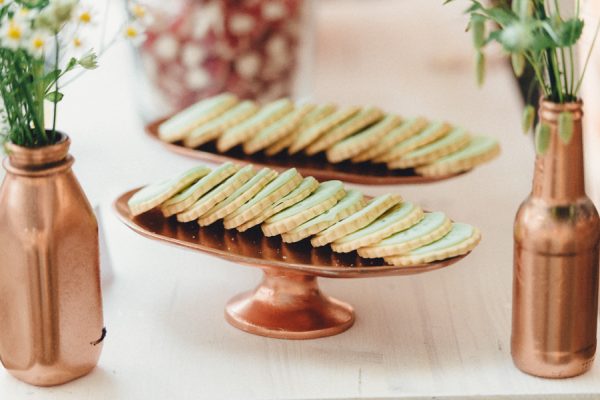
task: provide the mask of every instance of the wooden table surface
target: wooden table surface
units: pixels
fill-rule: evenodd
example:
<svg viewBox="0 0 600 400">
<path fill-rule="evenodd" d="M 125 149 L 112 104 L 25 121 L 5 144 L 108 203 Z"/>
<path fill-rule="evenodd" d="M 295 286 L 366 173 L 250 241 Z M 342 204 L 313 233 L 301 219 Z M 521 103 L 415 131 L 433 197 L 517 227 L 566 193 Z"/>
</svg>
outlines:
<svg viewBox="0 0 600 400">
<path fill-rule="evenodd" d="M 526 396 L 543 399 L 554 393 L 559 398 L 597 398 L 600 391 L 600 368 L 598 364 L 586 375 L 570 380 L 550 381 L 526 376 L 514 368 L 510 358 L 512 251 L 512 222 L 518 205 L 530 189 L 533 154 L 530 141 L 519 132 L 521 104 L 508 68 L 497 61 L 488 65 L 488 82 L 481 91 L 474 85 L 470 39 L 464 32 L 465 20 L 461 13 L 465 4 L 442 6 L 441 1 L 385 0 L 354 1 L 338 0 L 317 4 L 316 62 L 309 92 L 318 101 L 332 100 L 342 104 L 374 104 L 405 115 L 422 115 L 447 120 L 499 138 L 504 154 L 497 160 L 453 181 L 425 186 L 361 188 L 370 194 L 396 191 L 430 209 L 443 209 L 453 218 L 479 226 L 485 239 L 466 260 L 450 268 L 418 276 L 354 280 L 321 280 L 325 291 L 356 306 L 356 326 L 339 336 L 309 341 L 283 341 L 244 334 L 225 323 L 222 310 L 229 297 L 254 286 L 260 278 L 259 271 L 144 239 L 122 226 L 110 208 L 110 203 L 120 192 L 195 165 L 195 161 L 164 152 L 161 146 L 145 136 L 135 108 L 134 72 L 126 46 L 115 47 L 102 62 L 103 66 L 67 89 L 59 124 L 73 137 L 72 153 L 76 158 L 75 171 L 93 202 L 100 203 L 115 271 L 113 280 L 105 285 L 104 298 L 108 335 L 99 367 L 87 377 L 61 387 L 41 389 L 22 384 L 0 369 L 0 399 L 108 399 L 274 399 L 485 398 Z"/>
</svg>

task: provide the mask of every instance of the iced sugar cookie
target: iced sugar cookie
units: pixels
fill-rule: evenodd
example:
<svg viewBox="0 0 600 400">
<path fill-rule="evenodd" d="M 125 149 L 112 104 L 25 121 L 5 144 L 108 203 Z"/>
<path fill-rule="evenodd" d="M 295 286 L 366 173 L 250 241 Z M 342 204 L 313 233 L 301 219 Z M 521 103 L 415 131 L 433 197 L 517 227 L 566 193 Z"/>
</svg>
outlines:
<svg viewBox="0 0 600 400">
<path fill-rule="evenodd" d="M 419 133 L 428 125 L 427 119 L 419 117 L 420 118 L 410 118 L 397 127 L 393 129 L 380 141 L 370 148 L 355 156 L 352 160 L 354 162 L 363 162 L 368 161 L 388 151 L 397 144 Z"/>
<path fill-rule="evenodd" d="M 229 127 L 219 138 L 217 144 L 217 148 L 220 152 L 224 152 L 248 140 L 265 128 L 293 110 L 293 103 L 288 99 L 281 99 L 270 103 L 259 109 L 257 113 L 244 121 L 234 126 Z"/>
<path fill-rule="evenodd" d="M 384 114 L 381 109 L 374 107 L 370 107 L 361 111 L 338 126 L 330 130 L 306 148 L 305 152 L 309 155 L 313 155 L 326 150 L 340 141 L 358 132 L 372 124 L 377 122 L 383 118 Z"/>
<path fill-rule="evenodd" d="M 393 129 L 401 123 L 401 117 L 394 115 L 387 115 L 385 118 L 365 130 L 354 135 L 332 146 L 326 153 L 328 161 L 333 163 L 337 163 L 351 158 L 373 146 L 378 142 Z"/>
<path fill-rule="evenodd" d="M 414 266 L 450 258 L 466 254 L 476 247 L 480 240 L 481 236 L 478 230 L 470 225 L 459 223 L 454 223 L 449 233 L 439 240 L 413 250 L 404 255 L 385 257 L 385 261 L 393 265 L 400 266 Z"/>
<path fill-rule="evenodd" d="M 248 165 L 235 173 L 222 183 L 211 190 L 201 197 L 191 206 L 177 215 L 177 220 L 181 222 L 189 222 L 197 219 L 209 210 L 216 204 L 225 199 L 249 180 L 251 179 L 254 174 L 252 165 Z"/>
<path fill-rule="evenodd" d="M 410 152 L 398 159 L 392 161 L 387 164 L 389 169 L 410 168 L 422 165 L 429 164 L 444 156 L 455 152 L 467 146 L 471 139 L 464 128 L 455 128 L 450 133 L 438 140 Z"/>
<path fill-rule="evenodd" d="M 241 225 L 236 228 L 238 231 L 243 232 L 255 226 L 260 224 L 270 217 L 287 208 L 290 207 L 306 198 L 318 188 L 319 184 L 315 178 L 311 177 L 308 177 L 303 179 L 299 186 L 287 195 L 274 203 L 261 213 L 249 221 Z"/>
<path fill-rule="evenodd" d="M 234 126 L 249 118 L 257 112 L 258 106 L 252 101 L 247 100 L 239 103 L 218 117 L 194 129 L 185 137 L 183 142 L 185 146 L 194 148 L 218 138 L 229 128 Z"/>
<path fill-rule="evenodd" d="M 386 163 L 399 158 L 411 151 L 427 144 L 433 142 L 446 135 L 450 131 L 451 127 L 449 124 L 441 122 L 436 122 L 431 124 L 425 129 L 419 133 L 410 137 L 405 140 L 400 142 L 392 147 L 385 153 L 374 158 L 373 161 Z"/>
<path fill-rule="evenodd" d="M 444 236 L 451 228 L 452 224 L 449 218 L 443 212 L 432 212 L 426 214 L 420 222 L 403 231 L 399 232 L 388 237 L 375 244 L 359 248 L 358 253 L 361 257 L 370 258 L 376 258 L 402 254 L 437 240 Z"/>
<path fill-rule="evenodd" d="M 235 105 L 238 101 L 237 97 L 229 93 L 223 93 L 223 94 L 203 100 L 191 106 L 176 114 L 158 126 L 158 135 L 161 140 L 168 142 L 175 142 L 183 139 L 195 128 L 217 117 Z"/>
<path fill-rule="evenodd" d="M 258 215 L 271 205 L 295 189 L 302 181 L 302 177 L 294 167 L 280 174 L 278 177 L 268 184 L 250 200 L 224 219 L 224 224 L 225 228 L 230 229 L 235 228 L 249 221 Z"/>
<path fill-rule="evenodd" d="M 231 163 L 226 163 L 213 170 L 208 174 L 186 189 L 168 200 L 161 205 L 161 210 L 164 216 L 168 217 L 183 211 L 193 204 L 203 195 L 232 175 L 239 169 L 237 166 Z"/>
<path fill-rule="evenodd" d="M 323 213 L 331 208 L 346 194 L 342 182 L 338 181 L 325 181 L 311 195 L 295 205 L 280 212 L 267 219 L 261 226 L 263 233 L 267 236 L 273 236 L 287 232 L 314 217 Z"/>
<path fill-rule="evenodd" d="M 311 244 L 316 247 L 324 246 L 341 238 L 346 235 L 364 227 L 372 222 L 389 209 L 402 201 L 401 196 L 394 194 L 385 194 L 372 199 L 363 209 L 340 221 L 315 236 L 311 240 Z"/>
<path fill-rule="evenodd" d="M 423 217 L 423 212 L 420 207 L 409 202 L 405 202 L 394 207 L 367 226 L 341 238 L 332 243 L 331 246 L 335 252 L 342 253 L 350 252 L 359 248 L 371 245 L 379 242 L 383 239 L 408 228 L 419 222 Z"/>
<path fill-rule="evenodd" d="M 277 177 L 278 173 L 268 168 L 263 168 L 247 182 L 224 200 L 213 207 L 199 218 L 198 222 L 200 226 L 207 226 L 221 219 L 234 212 L 240 207 L 254 196 L 265 186 L 270 182 Z"/>
<path fill-rule="evenodd" d="M 433 163 L 422 167 L 416 168 L 416 172 L 424 176 L 433 176 L 451 174 L 469 170 L 496 157 L 500 152 L 500 147 L 497 140 L 490 137 L 475 136 L 466 147 L 458 151 L 443 157 L 437 160 Z"/>
<path fill-rule="evenodd" d="M 132 215 L 136 216 L 146 212 L 158 206 L 178 193 L 185 189 L 204 176 L 211 172 L 210 168 L 203 166 L 197 166 L 170 179 L 154 184 L 149 185 L 141 189 L 132 196 L 128 202 L 129 209 Z"/>
<path fill-rule="evenodd" d="M 343 198 L 331 208 L 325 212 L 317 216 L 282 234 L 282 238 L 284 242 L 289 243 L 297 242 L 324 230 L 341 220 L 349 216 L 363 208 L 367 204 L 362 193 L 355 190 L 348 190 Z"/>
<path fill-rule="evenodd" d="M 316 106 L 312 104 L 305 104 L 299 106 L 293 111 L 284 116 L 277 121 L 259 131 L 256 135 L 244 143 L 243 148 L 245 154 L 252 154 L 268 147 L 289 135 L 298 127 L 301 121 L 309 112 L 313 110 Z"/>
<path fill-rule="evenodd" d="M 294 154 L 302 150 L 319 138 L 326 132 L 359 112 L 360 108 L 353 106 L 351 107 L 346 107 L 338 110 L 318 122 L 300 130 L 294 142 L 288 149 L 289 154 Z"/>
</svg>

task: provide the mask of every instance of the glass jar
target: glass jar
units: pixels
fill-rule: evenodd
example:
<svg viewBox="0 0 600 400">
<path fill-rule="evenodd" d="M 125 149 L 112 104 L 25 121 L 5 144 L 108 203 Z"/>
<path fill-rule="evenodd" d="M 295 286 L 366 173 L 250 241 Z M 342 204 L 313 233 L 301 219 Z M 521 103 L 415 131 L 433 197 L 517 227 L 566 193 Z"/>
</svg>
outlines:
<svg viewBox="0 0 600 400">
<path fill-rule="evenodd" d="M 225 91 L 231 92 L 243 98 L 265 101 L 292 94 L 303 22 L 306 12 L 303 0 L 172 0 L 167 2 L 155 0 L 144 0 L 151 18 L 145 42 L 136 50 L 139 67 L 144 73 L 138 74 L 143 77 L 140 99 L 144 118 L 148 120 L 160 117 L 187 106 L 200 99 Z"/>
</svg>

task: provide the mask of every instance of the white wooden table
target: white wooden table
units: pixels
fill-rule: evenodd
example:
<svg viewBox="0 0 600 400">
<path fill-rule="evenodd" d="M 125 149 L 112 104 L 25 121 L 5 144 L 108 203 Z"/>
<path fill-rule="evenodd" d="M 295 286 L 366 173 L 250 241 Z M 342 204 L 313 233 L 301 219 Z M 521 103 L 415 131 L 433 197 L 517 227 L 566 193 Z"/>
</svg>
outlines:
<svg viewBox="0 0 600 400">
<path fill-rule="evenodd" d="M 315 100 L 378 105 L 406 115 L 422 114 L 452 121 L 499 138 L 505 151 L 500 159 L 452 182 L 410 187 L 361 187 L 370 193 L 395 191 L 432 209 L 443 209 L 453 218 L 480 226 L 485 239 L 471 256 L 451 268 L 419 276 L 356 280 L 322 280 L 325 291 L 356 306 L 356 326 L 339 336 L 309 341 L 282 341 L 245 334 L 228 325 L 223 318 L 223 306 L 230 297 L 257 284 L 261 272 L 147 240 L 120 225 L 109 206 L 114 197 L 125 190 L 194 165 L 194 161 L 170 154 L 144 136 L 135 108 L 132 69 L 127 48 L 118 47 L 103 60 L 102 68 L 88 75 L 69 89 L 61 113 L 61 125 L 73 138 L 72 152 L 77 159 L 75 170 L 92 201 L 101 202 L 115 269 L 114 280 L 104 288 L 105 314 L 108 335 L 99 367 L 85 378 L 60 387 L 43 389 L 27 386 L 0 370 L 0 399 L 129 399 L 301 399 L 514 397 L 548 398 L 548 394 L 571 395 L 575 398 L 596 398 L 600 390 L 600 366 L 580 378 L 560 381 L 543 380 L 524 375 L 514 368 L 510 358 L 512 251 L 512 223 L 517 207 L 530 188 L 533 153 L 529 142 L 519 130 L 520 102 L 508 69 L 501 65 L 489 65 L 487 85 L 481 90 L 475 88 L 471 64 L 470 38 L 464 34 L 463 4 L 442 7 L 439 1 L 374 0 L 324 2 L 318 6 L 317 58 L 313 90 Z"/>
</svg>

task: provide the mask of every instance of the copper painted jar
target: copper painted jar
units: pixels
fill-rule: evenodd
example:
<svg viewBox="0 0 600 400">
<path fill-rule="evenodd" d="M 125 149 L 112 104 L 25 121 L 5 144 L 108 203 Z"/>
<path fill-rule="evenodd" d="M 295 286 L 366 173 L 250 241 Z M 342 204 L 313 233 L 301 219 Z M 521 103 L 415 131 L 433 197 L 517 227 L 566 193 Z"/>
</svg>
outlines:
<svg viewBox="0 0 600 400">
<path fill-rule="evenodd" d="M 521 206 L 517 214 L 514 229 L 513 315 L 511 348 L 513 360 L 517 367 L 528 374 L 549 378 L 565 378 L 582 374 L 591 368 L 595 356 L 598 297 L 598 283 L 600 224 L 598 213 L 585 191 L 584 179 L 582 133 L 582 103 L 557 104 L 542 100 L 538 116 L 551 128 L 551 140 L 547 153 L 536 158 L 532 193 Z M 571 141 L 566 145 L 559 137 L 557 131 L 559 113 L 570 110 L 574 118 L 574 132 Z"/>
<path fill-rule="evenodd" d="M 39 148 L 27 148 L 8 143 L 9 156 L 3 161 L 7 173 L 0 188 L 0 359 L 5 368 L 18 379 L 34 385 L 47 386 L 61 384 L 85 375 L 96 366 L 101 352 L 104 334 L 101 290 L 100 286 L 98 225 L 90 205 L 71 169 L 74 159 L 68 154 L 70 139 L 64 134 L 57 144 Z"/>
</svg>

